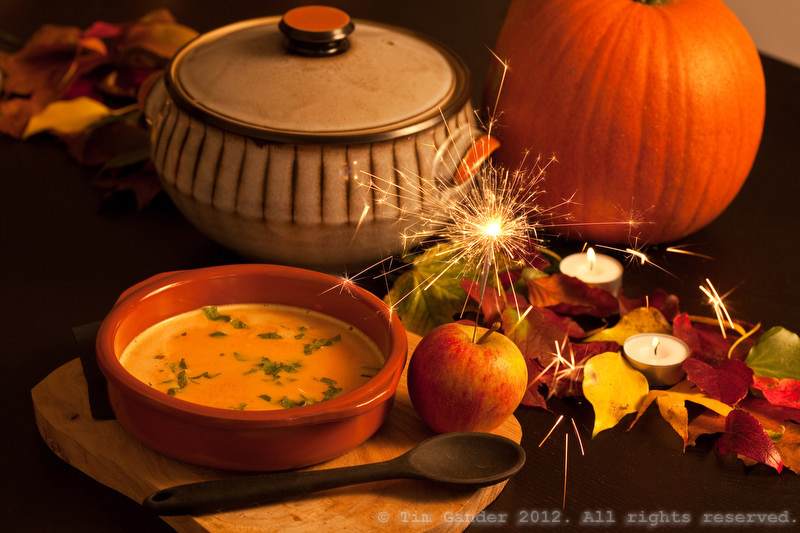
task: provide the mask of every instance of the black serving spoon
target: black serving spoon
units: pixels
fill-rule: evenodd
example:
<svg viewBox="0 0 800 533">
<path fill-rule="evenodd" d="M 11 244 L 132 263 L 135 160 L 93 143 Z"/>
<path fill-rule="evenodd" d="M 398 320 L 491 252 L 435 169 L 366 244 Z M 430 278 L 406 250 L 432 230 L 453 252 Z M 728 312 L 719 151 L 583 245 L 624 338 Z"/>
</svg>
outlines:
<svg viewBox="0 0 800 533">
<path fill-rule="evenodd" d="M 204 514 L 256 506 L 320 490 L 379 480 L 405 478 L 425 479 L 445 484 L 478 487 L 491 485 L 504 480 L 518 472 L 525 463 L 525 450 L 512 440 L 489 433 L 465 432 L 442 434 L 428 439 L 396 458 L 382 462 L 323 470 L 293 471 L 245 476 L 187 484 L 161 490 L 150 495 L 142 502 L 145 507 L 160 515 Z"/>
</svg>

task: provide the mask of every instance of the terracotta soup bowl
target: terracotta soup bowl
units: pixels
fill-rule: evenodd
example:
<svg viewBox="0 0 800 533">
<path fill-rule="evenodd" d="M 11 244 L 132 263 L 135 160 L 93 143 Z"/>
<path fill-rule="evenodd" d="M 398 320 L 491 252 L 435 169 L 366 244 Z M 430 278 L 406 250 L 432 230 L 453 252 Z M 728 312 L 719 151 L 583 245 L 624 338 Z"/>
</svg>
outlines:
<svg viewBox="0 0 800 533">
<path fill-rule="evenodd" d="M 385 421 L 390 413 L 396 389 L 407 358 L 407 339 L 402 324 L 380 299 L 363 289 L 351 286 L 339 291 L 340 278 L 292 267 L 258 264 L 222 266 L 161 274 L 135 285 L 122 295 L 101 325 L 96 346 L 98 363 L 107 380 L 111 405 L 119 423 L 139 441 L 168 456 L 201 466 L 240 471 L 270 471 L 296 468 L 328 460 L 355 448 L 369 438 Z M 170 317 L 205 306 L 236 303 L 273 303 L 308 308 L 337 318 L 357 327 L 375 342 L 385 358 L 385 363 L 375 376 L 351 392 L 311 405 L 268 411 L 243 411 L 199 405 L 159 391 L 132 376 L 119 362 L 120 354 L 136 336 L 149 327 Z"/>
</svg>

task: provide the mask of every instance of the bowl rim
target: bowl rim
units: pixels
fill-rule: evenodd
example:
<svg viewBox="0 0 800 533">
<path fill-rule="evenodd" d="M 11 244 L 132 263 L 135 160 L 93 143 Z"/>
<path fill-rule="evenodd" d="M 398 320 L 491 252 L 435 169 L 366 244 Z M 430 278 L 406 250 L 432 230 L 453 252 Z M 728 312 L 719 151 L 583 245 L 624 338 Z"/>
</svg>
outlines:
<svg viewBox="0 0 800 533">
<path fill-rule="evenodd" d="M 393 397 L 401 374 L 407 361 L 408 342 L 405 330 L 398 316 L 380 299 L 365 289 L 354 285 L 348 294 L 374 308 L 389 328 L 389 348 L 385 363 L 375 376 L 354 390 L 327 401 L 288 409 L 241 411 L 198 404 L 165 394 L 149 386 L 132 375 L 121 365 L 114 351 L 114 340 L 122 321 L 145 300 L 157 294 L 180 286 L 213 278 L 233 278 L 245 276 L 275 276 L 307 279 L 312 282 L 332 286 L 343 279 L 329 274 L 295 267 L 267 264 L 232 264 L 160 273 L 142 281 L 125 290 L 101 323 L 96 340 L 97 362 L 109 385 L 116 387 L 128 395 L 136 397 L 157 409 L 181 414 L 186 417 L 208 424 L 233 424 L 237 426 L 280 427 L 321 423 L 356 416 L 372 409 Z"/>
</svg>

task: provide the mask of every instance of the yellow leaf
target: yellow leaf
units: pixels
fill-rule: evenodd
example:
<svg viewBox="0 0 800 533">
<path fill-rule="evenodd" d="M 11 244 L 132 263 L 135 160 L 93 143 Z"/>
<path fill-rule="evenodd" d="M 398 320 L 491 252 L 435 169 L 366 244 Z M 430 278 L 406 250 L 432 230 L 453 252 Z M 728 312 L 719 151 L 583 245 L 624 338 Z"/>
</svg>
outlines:
<svg viewBox="0 0 800 533">
<path fill-rule="evenodd" d="M 606 352 L 595 356 L 586 361 L 584 368 L 584 376 L 582 386 L 584 395 L 594 408 L 595 418 L 592 438 L 600 432 L 614 426 L 627 414 L 637 412 L 648 394 L 649 389 L 647 380 L 644 375 L 630 367 L 619 352 Z"/>
<path fill-rule="evenodd" d="M 75 133 L 82 131 L 93 123 L 109 115 L 111 111 L 108 107 L 97 101 L 86 97 L 79 97 L 72 100 L 53 102 L 45 107 L 42 111 L 32 116 L 27 125 L 22 137 L 23 139 L 40 132 L 51 131 L 62 134 Z"/>
<path fill-rule="evenodd" d="M 632 310 L 621 318 L 617 324 L 613 327 L 604 329 L 585 338 L 583 342 L 606 341 L 614 341 L 622 345 L 627 338 L 633 335 L 641 333 L 672 333 L 672 327 L 657 308 L 640 307 Z"/>
<path fill-rule="evenodd" d="M 628 429 L 632 428 L 651 404 L 655 400 L 662 416 L 678 434 L 682 438 L 684 450 L 689 441 L 688 412 L 684 403 L 688 401 L 702 405 L 724 417 L 731 411 L 732 407 L 708 397 L 688 381 L 685 380 L 668 390 L 651 390 L 642 403 L 635 418 Z"/>
</svg>

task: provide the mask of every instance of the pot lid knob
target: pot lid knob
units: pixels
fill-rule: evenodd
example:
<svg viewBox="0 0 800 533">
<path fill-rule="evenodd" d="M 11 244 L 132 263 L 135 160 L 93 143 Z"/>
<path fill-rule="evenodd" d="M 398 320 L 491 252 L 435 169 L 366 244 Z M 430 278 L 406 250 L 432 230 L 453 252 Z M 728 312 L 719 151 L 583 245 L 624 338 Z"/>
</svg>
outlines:
<svg viewBox="0 0 800 533">
<path fill-rule="evenodd" d="M 279 24 L 279 28 L 289 41 L 289 47 L 291 51 L 300 55 L 317 57 L 335 55 L 345 51 L 351 46 L 347 37 L 354 29 L 354 25 L 347 13 L 336 8 L 318 5 L 311 5 L 294 8 L 285 13 Z"/>
</svg>

